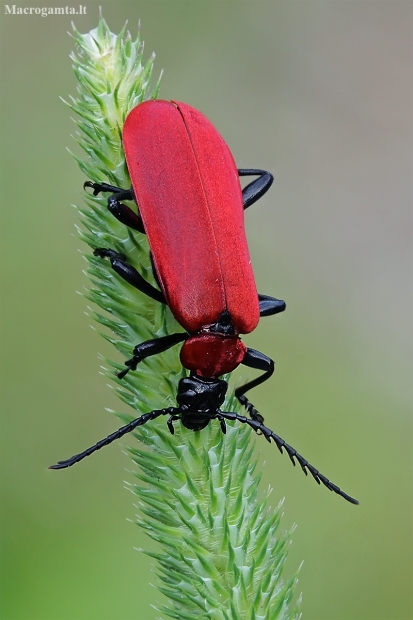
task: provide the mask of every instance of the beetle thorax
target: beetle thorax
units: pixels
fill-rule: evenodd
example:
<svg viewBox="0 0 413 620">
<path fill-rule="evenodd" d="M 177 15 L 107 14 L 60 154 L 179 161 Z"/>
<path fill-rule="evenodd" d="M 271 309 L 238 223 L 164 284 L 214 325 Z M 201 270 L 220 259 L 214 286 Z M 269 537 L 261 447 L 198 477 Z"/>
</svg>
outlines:
<svg viewBox="0 0 413 620">
<path fill-rule="evenodd" d="M 180 359 L 183 366 L 201 376 L 205 377 L 214 378 L 233 371 L 242 361 L 245 356 L 246 348 L 238 336 L 227 336 L 217 333 L 206 333 L 202 332 L 192 336 L 185 341 L 181 350 Z"/>
<path fill-rule="evenodd" d="M 181 350 L 180 359 L 183 366 L 200 377 L 215 378 L 233 371 L 244 359 L 246 348 L 235 331 L 231 321 L 231 316 L 225 310 L 214 324 L 204 326 L 201 330 L 191 335 L 185 342 Z"/>
</svg>

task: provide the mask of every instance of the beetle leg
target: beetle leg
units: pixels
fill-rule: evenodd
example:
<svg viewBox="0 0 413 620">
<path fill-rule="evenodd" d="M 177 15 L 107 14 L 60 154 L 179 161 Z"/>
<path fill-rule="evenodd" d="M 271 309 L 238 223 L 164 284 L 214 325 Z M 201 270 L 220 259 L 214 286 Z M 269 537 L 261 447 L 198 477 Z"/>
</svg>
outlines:
<svg viewBox="0 0 413 620">
<path fill-rule="evenodd" d="M 83 186 L 84 190 L 87 187 L 93 189 L 93 195 L 96 196 L 101 192 L 122 193 L 130 193 L 130 198 L 125 197 L 122 199 L 127 199 L 134 200 L 132 189 L 128 190 L 115 186 L 105 183 L 97 183 L 90 181 L 86 181 Z"/>
<path fill-rule="evenodd" d="M 264 374 L 242 386 L 238 387 L 235 391 L 235 396 L 246 409 L 252 419 L 262 423 L 264 419 L 251 403 L 244 395 L 247 391 L 259 385 L 268 379 L 274 373 L 274 363 L 272 359 L 253 349 L 248 348 L 242 362 L 241 363 L 249 367 L 259 370 L 265 370 Z"/>
<path fill-rule="evenodd" d="M 168 418 L 167 423 L 168 429 L 171 434 L 174 435 L 174 429 L 173 422 L 177 421 L 181 419 L 181 416 L 179 415 L 172 415 Z M 179 411 L 179 409 L 175 409 L 174 412 Z"/>
<path fill-rule="evenodd" d="M 94 255 L 102 258 L 109 258 L 113 267 L 114 271 L 130 284 L 146 295 L 161 303 L 166 303 L 163 293 L 147 282 L 135 268 L 126 262 L 126 256 L 108 248 L 96 248 L 94 251 Z"/>
<path fill-rule="evenodd" d="M 143 425 L 161 415 L 172 415 L 180 409 L 170 407 L 164 409 L 156 410 L 143 415 L 127 424 L 86 450 L 66 460 L 60 461 L 55 465 L 50 466 L 49 469 L 61 469 L 69 467 L 73 465 L 96 451 L 109 444 L 138 427 Z"/>
<path fill-rule="evenodd" d="M 134 194 L 132 189 L 126 190 L 104 183 L 95 183 L 90 181 L 84 182 L 84 188 L 89 187 L 93 189 L 93 195 L 96 196 L 101 192 L 110 192 L 113 194 L 108 198 L 107 205 L 108 209 L 116 219 L 125 225 L 144 234 L 145 232 L 142 219 L 139 213 L 135 213 L 132 209 L 121 202 L 123 200 L 135 200 Z"/>
<path fill-rule="evenodd" d="M 260 177 L 247 185 L 242 191 L 244 210 L 253 204 L 263 196 L 268 191 L 272 184 L 274 179 L 272 174 L 266 171 L 258 169 L 238 169 L 239 176 L 244 176 L 257 175 Z"/>
<path fill-rule="evenodd" d="M 256 419 L 251 419 L 234 412 L 219 412 L 222 418 L 230 420 L 237 420 L 250 426 L 256 433 L 261 433 L 270 443 L 272 439 L 282 454 L 285 449 L 294 466 L 296 464 L 294 459 L 297 460 L 305 474 L 309 471 L 312 476 L 319 485 L 321 483 L 330 490 L 334 492 L 353 504 L 360 504 L 357 500 L 348 495 L 337 486 L 330 481 L 305 459 L 293 448 L 271 430 Z"/>
<path fill-rule="evenodd" d="M 286 305 L 284 301 L 262 294 L 258 294 L 260 312 L 260 316 L 263 317 L 273 315 L 282 312 L 286 309 Z"/>
<path fill-rule="evenodd" d="M 219 411 L 216 416 L 219 421 L 222 433 L 225 434 L 226 434 L 227 429 L 224 417 L 223 418 L 222 413 L 219 409 Z"/>
<path fill-rule="evenodd" d="M 136 346 L 133 351 L 133 357 L 125 362 L 126 368 L 118 373 L 117 372 L 118 379 L 123 379 L 130 370 L 136 370 L 137 365 L 143 360 L 149 357 L 165 351 L 178 343 L 182 342 L 188 338 L 188 333 L 184 332 L 185 333 L 178 333 L 153 339 L 146 341 Z"/>
</svg>

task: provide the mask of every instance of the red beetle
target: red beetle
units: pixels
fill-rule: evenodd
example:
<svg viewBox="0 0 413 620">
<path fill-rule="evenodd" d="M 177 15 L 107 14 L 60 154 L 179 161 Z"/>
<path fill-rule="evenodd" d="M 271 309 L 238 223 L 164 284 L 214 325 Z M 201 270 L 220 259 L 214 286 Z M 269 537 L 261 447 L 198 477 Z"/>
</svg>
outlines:
<svg viewBox="0 0 413 620">
<path fill-rule="evenodd" d="M 239 336 L 254 331 L 260 317 L 275 314 L 286 309 L 283 301 L 257 293 L 244 227 L 244 210 L 258 200 L 271 186 L 274 177 L 267 171 L 256 169 L 237 169 L 232 154 L 221 136 L 204 115 L 186 104 L 159 100 L 142 103 L 132 110 L 126 119 L 123 131 L 123 146 L 132 187 L 126 190 L 103 183 L 86 182 L 85 187 L 93 188 L 93 195 L 109 191 L 108 210 L 123 224 L 147 235 L 151 253 L 154 274 L 161 290 L 154 287 L 126 262 L 126 257 L 108 248 L 95 248 L 95 256 L 110 259 L 113 269 L 130 284 L 154 299 L 168 305 L 177 321 L 185 331 L 141 343 L 134 348 L 132 357 L 117 377 L 122 378 L 142 360 L 183 342 L 180 357 L 182 364 L 191 374 L 179 382 L 176 399 L 179 406 L 155 410 L 138 418 L 83 452 L 52 466 L 54 470 L 68 467 L 137 427 L 162 415 L 168 415 L 168 429 L 173 433 L 173 423 L 179 419 L 186 428 L 200 432 L 212 419 L 218 419 L 225 434 L 225 420 L 237 420 L 248 425 L 286 451 L 294 464 L 296 458 L 306 475 L 308 469 L 316 481 L 353 503 L 358 503 L 326 478 L 278 436 L 263 424 L 263 418 L 245 396 L 245 392 L 267 380 L 274 372 L 274 363 L 269 357 L 243 344 Z M 229 385 L 219 377 L 234 370 L 240 364 L 263 371 L 262 375 L 235 390 L 235 395 L 251 417 L 220 411 Z M 259 177 L 241 190 L 239 175 Z M 135 200 L 139 207 L 138 215 L 121 200 Z"/>
</svg>

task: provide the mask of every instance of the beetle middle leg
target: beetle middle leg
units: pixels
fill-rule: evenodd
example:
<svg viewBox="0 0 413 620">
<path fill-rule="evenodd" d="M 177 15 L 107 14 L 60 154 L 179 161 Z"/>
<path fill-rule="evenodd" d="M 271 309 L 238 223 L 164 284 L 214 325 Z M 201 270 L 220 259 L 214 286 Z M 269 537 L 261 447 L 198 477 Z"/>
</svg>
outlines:
<svg viewBox="0 0 413 620">
<path fill-rule="evenodd" d="M 113 194 L 108 198 L 107 205 L 108 209 L 116 219 L 125 225 L 141 233 L 145 234 L 145 232 L 142 219 L 139 213 L 135 213 L 131 208 L 121 202 L 123 200 L 133 200 L 136 202 L 132 188 L 127 190 L 104 183 L 95 183 L 91 181 L 84 182 L 84 189 L 87 187 L 93 189 L 93 195 L 96 196 L 101 192 L 110 192 Z"/>
<path fill-rule="evenodd" d="M 244 395 L 247 391 L 261 384 L 271 377 L 274 371 L 274 361 L 262 353 L 253 349 L 248 348 L 242 362 L 243 365 L 259 370 L 265 371 L 264 374 L 242 386 L 235 389 L 235 396 L 246 409 L 251 418 L 263 424 L 264 419 L 254 406 Z"/>
</svg>

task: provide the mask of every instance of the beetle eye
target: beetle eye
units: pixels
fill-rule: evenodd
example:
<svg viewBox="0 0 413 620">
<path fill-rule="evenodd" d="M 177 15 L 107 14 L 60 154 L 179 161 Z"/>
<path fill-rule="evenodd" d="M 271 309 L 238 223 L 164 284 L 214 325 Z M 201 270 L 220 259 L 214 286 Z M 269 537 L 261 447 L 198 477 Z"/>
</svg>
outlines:
<svg viewBox="0 0 413 620">
<path fill-rule="evenodd" d="M 189 389 L 184 392 L 178 393 L 176 399 L 179 405 L 180 404 L 187 404 L 192 403 L 197 396 L 197 393 L 193 390 Z"/>
</svg>

